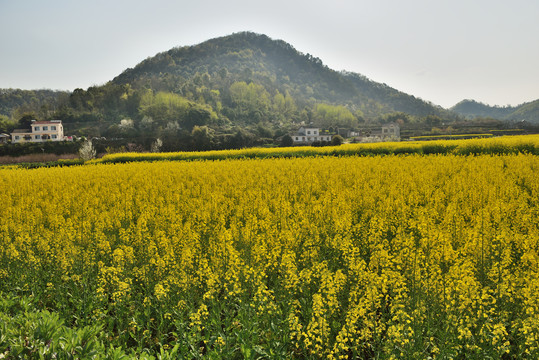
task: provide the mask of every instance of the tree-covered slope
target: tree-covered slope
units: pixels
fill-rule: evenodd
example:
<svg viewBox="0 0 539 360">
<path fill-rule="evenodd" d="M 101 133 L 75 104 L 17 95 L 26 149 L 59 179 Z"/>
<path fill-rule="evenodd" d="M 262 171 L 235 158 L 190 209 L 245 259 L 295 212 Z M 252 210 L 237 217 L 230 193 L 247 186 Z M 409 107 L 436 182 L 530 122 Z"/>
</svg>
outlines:
<svg viewBox="0 0 539 360">
<path fill-rule="evenodd" d="M 484 117 L 490 117 L 500 119 L 506 118 L 510 114 L 516 109 L 512 107 L 506 107 L 490 106 L 486 104 L 472 100 L 468 99 L 460 102 L 451 108 L 451 110 L 467 118 Z"/>
<path fill-rule="evenodd" d="M 176 48 L 167 51 L 145 60 L 132 69 L 127 70 L 112 81 L 116 83 L 135 83 L 141 79 L 162 78 L 177 76 L 187 79 L 199 74 L 205 73 L 222 77 L 229 74 L 241 80 L 257 82 L 269 86 L 280 87 L 296 95 L 305 95 L 317 100 L 334 101 L 345 99 L 350 99 L 357 95 L 356 89 L 337 72 L 325 67 L 320 60 L 309 55 L 305 55 L 294 49 L 291 45 L 279 40 L 273 40 L 266 36 L 245 32 L 206 41 L 198 45 Z"/>
<path fill-rule="evenodd" d="M 520 105 L 507 117 L 508 120 L 517 121 L 524 121 L 536 124 L 539 124 L 539 99 L 531 102 Z"/>
<path fill-rule="evenodd" d="M 20 113 L 27 112 L 32 112 L 41 113 L 46 116 L 50 111 L 55 111 L 62 98 L 66 99 L 69 95 L 69 93 L 64 91 L 42 90 L 1 89 L 0 90 L 0 115 L 17 117 Z M 12 112 L 18 109 L 19 112 L 14 114 Z"/>
<path fill-rule="evenodd" d="M 429 103 L 370 80 L 358 74 L 334 71 L 323 64 L 321 60 L 309 54 L 304 54 L 298 51 L 291 45 L 281 40 L 273 40 L 266 36 L 248 32 L 244 32 L 206 41 L 198 45 L 172 49 L 145 60 L 132 69 L 126 70 L 112 81 L 118 84 L 136 84 L 153 82 L 169 88 L 183 80 L 192 78 L 198 74 L 208 74 L 213 77 L 229 75 L 237 80 L 261 84 L 270 92 L 277 90 L 290 93 L 293 97 L 301 102 L 310 101 L 345 104 L 354 110 L 358 109 L 367 116 L 376 116 L 394 111 L 404 112 L 417 116 L 435 115 L 450 116 L 448 112 Z"/>
<path fill-rule="evenodd" d="M 445 117 L 451 117 L 455 115 L 441 107 L 390 87 L 388 85 L 375 82 L 360 74 L 348 72 L 343 72 L 342 75 L 351 82 L 360 94 L 369 101 L 383 104 L 385 109 L 390 109 L 394 111 L 401 112 L 412 115 L 424 117 L 429 115 L 433 115 Z"/>
<path fill-rule="evenodd" d="M 491 106 L 472 100 L 463 100 L 450 109 L 460 115 L 470 119 L 478 117 L 488 117 L 502 120 L 521 121 L 525 121 L 531 123 L 539 124 L 539 100 L 537 100 L 519 105 L 514 107 L 510 106 L 503 107 L 495 106 Z"/>
</svg>

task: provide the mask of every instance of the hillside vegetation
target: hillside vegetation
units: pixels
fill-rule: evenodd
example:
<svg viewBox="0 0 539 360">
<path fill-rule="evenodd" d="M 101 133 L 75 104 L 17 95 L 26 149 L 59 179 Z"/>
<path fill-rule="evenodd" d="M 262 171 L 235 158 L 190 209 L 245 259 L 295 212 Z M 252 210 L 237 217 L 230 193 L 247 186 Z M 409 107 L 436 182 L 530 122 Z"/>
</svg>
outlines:
<svg viewBox="0 0 539 360">
<path fill-rule="evenodd" d="M 146 59 L 132 69 L 128 69 L 104 85 L 75 90 L 66 97 L 64 93 L 52 102 L 26 101 L 25 106 L 8 99 L 0 106 L 0 111 L 9 122 L 0 123 L 0 131 L 7 131 L 15 127 L 20 115 L 29 113 L 38 119 L 62 119 L 68 134 L 121 139 L 129 139 L 148 148 L 151 141 L 161 137 L 165 149 L 172 150 L 214 149 L 258 145 L 274 142 L 303 123 L 328 129 L 346 128 L 350 129 L 401 119 L 403 123 L 421 124 L 425 122 L 440 124 L 445 120 L 454 120 L 455 116 L 446 110 L 368 79 L 358 74 L 334 71 L 323 64 L 321 60 L 309 54 L 303 54 L 282 40 L 273 40 L 264 35 L 245 32 L 210 40 L 197 45 L 175 48 Z M 207 146 L 200 146 L 200 136 L 207 142 Z M 23 96 L 32 97 L 31 92 Z"/>
<path fill-rule="evenodd" d="M 504 120 L 509 120 L 515 122 L 527 122 L 535 124 L 539 124 L 539 100 L 534 101 L 515 106 L 509 106 L 503 107 L 495 106 L 491 106 L 471 100 L 463 100 L 450 109 L 453 111 L 467 118 L 483 117 L 487 117 Z"/>
</svg>

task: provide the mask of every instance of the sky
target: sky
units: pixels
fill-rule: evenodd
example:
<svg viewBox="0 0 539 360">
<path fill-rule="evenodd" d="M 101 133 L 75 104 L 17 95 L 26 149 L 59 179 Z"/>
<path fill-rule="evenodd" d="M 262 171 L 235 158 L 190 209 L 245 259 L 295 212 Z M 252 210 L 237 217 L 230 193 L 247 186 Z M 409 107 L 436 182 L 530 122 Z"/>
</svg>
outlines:
<svg viewBox="0 0 539 360">
<path fill-rule="evenodd" d="M 539 1 L 535 0 L 283 0 L 262 1 L 254 0 L 91 0 L 0 0 L 0 88 L 73 90 L 103 84 L 146 58 L 174 47 L 195 45 L 209 39 L 243 31 L 251 31 L 288 42 L 299 51 L 320 58 L 329 68 L 360 73 L 371 79 L 446 108 L 464 99 L 472 99 L 491 105 L 515 105 L 539 99 Z"/>
</svg>

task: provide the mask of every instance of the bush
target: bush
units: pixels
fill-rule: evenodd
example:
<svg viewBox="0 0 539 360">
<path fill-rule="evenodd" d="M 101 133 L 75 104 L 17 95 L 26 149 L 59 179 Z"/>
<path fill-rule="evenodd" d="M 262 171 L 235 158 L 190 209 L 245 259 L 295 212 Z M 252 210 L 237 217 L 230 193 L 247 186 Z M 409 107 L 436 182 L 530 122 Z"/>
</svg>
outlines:
<svg viewBox="0 0 539 360">
<path fill-rule="evenodd" d="M 281 140 L 280 146 L 283 147 L 289 147 L 293 146 L 294 143 L 292 137 L 289 135 L 284 135 Z"/>
<path fill-rule="evenodd" d="M 331 144 L 334 146 L 338 146 L 344 143 L 344 139 L 343 137 L 339 135 L 335 135 L 335 137 L 334 135 L 331 141 Z"/>
<path fill-rule="evenodd" d="M 0 146 L 0 156 L 13 156 L 11 157 L 33 154 L 54 154 L 58 155 L 69 154 L 73 154 L 77 153 L 80 145 L 78 142 L 67 142 L 63 141 L 59 142 L 47 141 L 49 142 L 35 143 L 26 143 L 8 144 Z"/>
</svg>

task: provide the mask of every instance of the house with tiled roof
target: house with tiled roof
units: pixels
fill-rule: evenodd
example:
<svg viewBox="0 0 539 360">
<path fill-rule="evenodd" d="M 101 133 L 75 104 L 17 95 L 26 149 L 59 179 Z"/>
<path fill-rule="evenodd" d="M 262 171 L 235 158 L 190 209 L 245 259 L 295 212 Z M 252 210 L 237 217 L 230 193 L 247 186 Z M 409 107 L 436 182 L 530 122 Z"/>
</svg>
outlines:
<svg viewBox="0 0 539 360">
<path fill-rule="evenodd" d="M 30 127 L 30 129 L 15 129 L 11 134 L 12 143 L 36 142 L 57 141 L 61 141 L 65 140 L 62 122 L 61 120 L 41 121 L 32 120 Z"/>
</svg>

